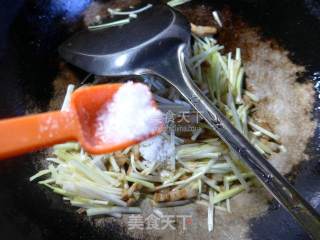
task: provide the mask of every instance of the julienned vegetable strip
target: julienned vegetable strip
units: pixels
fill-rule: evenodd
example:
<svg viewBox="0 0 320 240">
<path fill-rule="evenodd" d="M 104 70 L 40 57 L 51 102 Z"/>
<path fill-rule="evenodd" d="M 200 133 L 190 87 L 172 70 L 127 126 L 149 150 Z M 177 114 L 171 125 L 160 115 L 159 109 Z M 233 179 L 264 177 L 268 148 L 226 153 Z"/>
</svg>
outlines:
<svg viewBox="0 0 320 240">
<path fill-rule="evenodd" d="M 172 0 L 166 3 L 168 4 L 168 5 L 172 7 L 175 7 L 186 3 L 192 1 L 190 0 Z"/>
<path fill-rule="evenodd" d="M 170 147 L 171 151 L 170 155 L 165 155 L 167 149 L 150 145 L 150 152 L 155 154 L 153 159 L 147 161 L 142 155 L 140 148 L 143 144 L 130 147 L 124 150 L 110 154 L 93 156 L 83 151 L 78 143 L 72 142 L 57 145 L 53 147 L 52 155 L 46 159 L 48 164 L 47 168 L 30 177 L 30 181 L 39 180 L 39 184 L 48 188 L 60 195 L 73 206 L 85 209 L 88 216 L 105 215 L 115 217 L 120 217 L 124 214 L 141 214 L 139 203 L 146 198 L 153 199 L 155 207 L 171 207 L 183 205 L 194 202 L 208 207 L 208 231 L 214 231 L 214 211 L 218 210 L 231 212 L 232 204 L 231 198 L 243 191 L 249 189 L 252 184 L 254 176 L 216 135 L 206 123 L 199 119 L 188 122 L 196 127 L 190 134 L 180 135 L 172 127 L 162 134 L 160 143 Z M 244 76 L 240 48 L 234 53 L 223 54 L 223 49 L 213 37 L 203 37 L 194 36 L 193 54 L 188 62 L 188 67 L 194 80 L 209 98 L 244 135 L 252 142 L 261 153 L 267 156 L 278 150 L 285 151 L 284 147 L 279 144 L 280 137 L 256 123 L 251 113 L 259 99 L 256 95 L 243 88 Z M 174 127 L 178 127 L 181 121 L 178 121 L 177 116 L 181 111 L 189 113 L 192 108 L 173 87 L 168 86 L 154 78 L 145 77 L 143 81 L 150 86 L 154 94 L 154 98 L 161 110 L 172 114 Z M 105 27 L 109 27 L 128 23 L 133 15 L 151 7 L 148 5 L 144 8 L 130 12 L 123 12 L 109 8 L 111 15 L 129 15 L 127 19 L 101 25 L 88 27 L 92 30 Z M 68 109 L 69 99 L 74 87 L 69 85 L 62 110 Z M 188 0 L 174 0 L 167 3 L 173 7 L 189 1 Z M 168 157 L 162 162 L 156 162 L 157 154 Z M 216 12 L 212 12 L 215 20 L 220 25 L 221 21 Z M 190 113 L 194 117 L 196 113 Z"/>
<path fill-rule="evenodd" d="M 212 190 L 209 190 L 209 197 L 208 214 L 208 230 L 209 232 L 213 231 L 214 227 L 214 195 Z"/>
<path fill-rule="evenodd" d="M 137 214 L 141 213 L 141 209 L 137 207 L 111 207 L 107 208 L 90 208 L 86 211 L 88 216 L 103 215 L 107 214 L 122 213 L 128 213 Z"/>
<path fill-rule="evenodd" d="M 118 11 L 114 9 L 108 8 L 108 12 L 112 15 L 129 15 L 129 16 L 133 14 L 137 14 L 147 10 L 152 7 L 152 4 L 147 4 L 147 5 L 141 8 L 135 10 L 129 11 Z"/>
<path fill-rule="evenodd" d="M 127 18 L 123 19 L 115 21 L 102 24 L 89 26 L 88 27 L 89 30 L 97 30 L 107 28 L 118 26 L 121 26 L 129 23 L 130 22 L 130 18 Z"/>
<path fill-rule="evenodd" d="M 42 170 L 37 173 L 29 178 L 30 181 L 32 181 L 44 175 L 51 173 L 52 172 L 48 169 L 44 169 L 46 170 Z"/>
</svg>

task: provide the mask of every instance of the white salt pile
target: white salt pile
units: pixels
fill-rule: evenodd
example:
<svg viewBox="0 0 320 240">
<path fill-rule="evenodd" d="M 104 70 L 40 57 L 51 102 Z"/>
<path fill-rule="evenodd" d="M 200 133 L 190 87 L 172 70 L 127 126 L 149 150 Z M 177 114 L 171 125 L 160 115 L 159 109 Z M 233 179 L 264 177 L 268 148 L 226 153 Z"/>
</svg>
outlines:
<svg viewBox="0 0 320 240">
<path fill-rule="evenodd" d="M 128 140 L 141 139 L 158 130 L 158 128 L 162 126 L 163 122 L 163 113 L 153 105 L 152 99 L 152 95 L 149 89 L 146 85 L 139 83 L 134 83 L 130 81 L 119 88 L 113 97 L 112 102 L 107 104 L 101 109 L 97 119 L 97 135 L 103 142 L 112 143 L 119 143 Z"/>
<path fill-rule="evenodd" d="M 166 163 L 170 160 L 171 156 L 175 154 L 175 150 L 174 145 L 171 144 L 170 140 L 163 135 L 159 135 L 157 136 L 142 142 L 140 145 L 139 149 L 142 156 L 145 160 L 147 165 L 151 166 L 154 162 L 162 163 Z"/>
</svg>

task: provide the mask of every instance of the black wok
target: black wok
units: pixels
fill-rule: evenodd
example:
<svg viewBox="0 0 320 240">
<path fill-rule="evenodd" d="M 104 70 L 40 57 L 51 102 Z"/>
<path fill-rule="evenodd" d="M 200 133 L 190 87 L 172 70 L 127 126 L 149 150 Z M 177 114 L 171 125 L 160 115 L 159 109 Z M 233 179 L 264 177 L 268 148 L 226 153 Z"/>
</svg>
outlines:
<svg viewBox="0 0 320 240">
<path fill-rule="evenodd" d="M 61 60 L 58 56 L 57 49 L 58 45 L 74 32 L 82 27 L 81 20 L 81 14 L 90 4 L 91 0 L 17 0 L 7 1 L 1 0 L 0 5 L 0 68 L 1 78 L 0 95 L 0 118 L 22 115 L 29 112 L 47 110 L 54 91 L 53 81 L 59 72 L 61 65 Z M 97 231 L 86 219 L 82 218 L 70 207 L 63 203 L 61 198 L 50 193 L 46 193 L 38 185 L 29 183 L 28 179 L 38 168 L 37 162 L 44 154 L 39 152 L 0 162 L 0 239 L 6 240 L 33 239 L 131 239 L 123 231 L 121 227 L 115 224 L 110 224 Z M 264 36 L 275 39 L 285 48 L 291 52 L 290 57 L 294 62 L 306 66 L 307 72 L 299 78 L 300 83 L 317 76 L 316 72 L 320 70 L 320 1 L 314 0 L 275 1 L 271 0 L 239 0 L 235 1 L 212 1 L 220 3 L 215 8 L 230 6 L 231 10 L 241 16 L 253 26 L 260 27 Z M 310 159 L 296 166 L 289 176 L 300 193 L 320 212 L 320 150 L 319 146 L 320 142 L 319 131 L 317 127 L 306 148 L 306 152 Z M 306 235 L 294 221 L 276 202 L 272 202 L 267 213 L 261 217 L 251 220 L 249 234 L 251 239 L 288 239 L 293 240 L 309 239 Z M 313 114 L 315 120 L 320 119 L 320 113 L 317 109 L 320 105 L 320 100 L 316 97 Z M 73 68 L 80 80 L 87 74 Z M 199 4 L 211 5 L 211 1 L 193 1 Z"/>
</svg>

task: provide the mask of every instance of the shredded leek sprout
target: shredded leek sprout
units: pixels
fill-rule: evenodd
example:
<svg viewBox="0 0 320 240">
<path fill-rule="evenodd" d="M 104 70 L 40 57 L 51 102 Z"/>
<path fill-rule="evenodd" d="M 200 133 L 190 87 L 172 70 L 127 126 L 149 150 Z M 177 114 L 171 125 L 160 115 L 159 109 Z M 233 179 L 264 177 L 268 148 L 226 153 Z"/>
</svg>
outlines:
<svg viewBox="0 0 320 240">
<path fill-rule="evenodd" d="M 190 0 L 172 0 L 166 3 L 168 4 L 168 5 L 172 7 L 175 7 L 186 3 L 192 1 Z"/>
<path fill-rule="evenodd" d="M 130 20 L 133 18 L 137 18 L 139 13 L 140 13 L 147 10 L 153 6 L 152 4 L 147 4 L 147 5 L 141 8 L 130 11 L 120 11 L 116 9 L 113 9 L 109 8 L 108 11 L 112 17 L 117 15 L 120 16 L 129 16 L 126 18 L 122 19 L 105 23 L 94 25 L 88 26 L 88 29 L 91 30 L 96 30 L 108 28 L 112 27 L 121 26 L 130 23 Z"/>
<path fill-rule="evenodd" d="M 147 4 L 147 5 L 139 9 L 138 9 L 131 11 L 119 11 L 114 9 L 108 8 L 108 11 L 112 16 L 117 15 L 126 15 L 133 16 L 146 10 L 147 10 L 153 6 L 152 4 Z"/>
<path fill-rule="evenodd" d="M 137 18 L 139 13 L 143 12 L 149 9 L 154 5 L 151 4 L 147 4 L 146 6 L 130 11 L 122 11 L 118 9 L 114 9 L 108 8 L 108 11 L 111 16 L 111 17 L 116 16 L 127 16 L 127 18 L 122 19 L 105 23 L 92 25 L 88 26 L 89 31 L 90 30 L 96 30 L 125 25 L 126 24 L 130 23 L 131 19 L 136 18 Z M 168 2 L 167 1 L 167 5 L 174 7 L 184 4 L 191 1 L 192 0 L 172 0 Z"/>
<path fill-rule="evenodd" d="M 223 25 L 221 20 L 219 16 L 217 11 L 213 11 L 212 14 L 214 19 L 221 28 Z"/>
<path fill-rule="evenodd" d="M 203 121 L 194 123 L 198 128 L 187 137 L 171 130 L 163 134 L 169 139 L 175 150 L 173 155 L 169 157 L 168 162 L 169 168 L 155 162 L 149 166 L 141 155 L 138 145 L 111 154 L 99 155 L 86 154 L 77 142 L 70 142 L 53 146 L 52 156 L 46 159 L 48 164 L 47 168 L 30 177 L 30 182 L 40 179 L 38 183 L 61 195 L 73 206 L 84 209 L 88 216 L 103 215 L 119 217 L 123 214 L 133 214 L 142 212 L 139 205 L 140 200 L 147 198 L 152 199 L 157 212 L 161 212 L 158 208 L 162 207 L 177 206 L 194 202 L 208 207 L 208 231 L 214 231 L 214 209 L 231 212 L 232 206 L 230 199 L 251 187 L 254 180 L 254 174 L 247 169 L 227 146 L 215 134 Z M 245 136 L 266 158 L 276 151 L 285 151 L 284 147 L 279 143 L 279 136 L 264 128 L 255 121 L 251 114 L 255 104 L 259 99 L 243 87 L 244 75 L 240 49 L 236 49 L 235 55 L 231 53 L 223 54 L 223 46 L 218 45 L 214 37 L 207 37 L 201 38 L 194 35 L 193 55 L 188 62 L 188 67 L 194 80 L 209 98 Z M 146 77 L 144 82 L 151 87 L 160 109 L 167 112 L 191 111 L 191 107 L 174 88 L 152 77 Z M 73 87 L 69 85 L 63 106 L 64 111 L 67 107 Z M 173 6 L 186 1 L 179 1 L 175 0 L 168 3 Z M 115 10 L 108 10 L 113 14 L 120 14 Z M 133 14 L 127 11 L 127 15 Z"/>
</svg>

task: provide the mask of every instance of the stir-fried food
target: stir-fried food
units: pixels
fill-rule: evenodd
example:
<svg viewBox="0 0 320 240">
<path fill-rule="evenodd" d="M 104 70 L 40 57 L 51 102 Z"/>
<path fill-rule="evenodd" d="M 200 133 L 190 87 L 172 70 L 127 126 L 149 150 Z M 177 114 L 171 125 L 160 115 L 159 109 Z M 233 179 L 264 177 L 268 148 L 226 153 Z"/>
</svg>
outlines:
<svg viewBox="0 0 320 240">
<path fill-rule="evenodd" d="M 209 231 L 213 231 L 213 220 L 215 207 L 231 212 L 230 199 L 251 187 L 254 182 L 254 176 L 228 147 L 209 127 L 201 118 L 201 114 L 195 112 L 176 90 L 159 79 L 150 76 L 144 79 L 145 84 L 149 85 L 153 93 L 153 97 L 164 114 L 166 119 L 166 129 L 160 135 L 121 151 L 103 155 L 91 155 L 83 151 L 78 143 L 72 142 L 56 145 L 53 149 L 51 156 L 47 158 L 48 166 L 29 179 L 32 181 L 44 176 L 46 178 L 38 182 L 59 194 L 72 205 L 84 209 L 89 216 L 100 215 L 106 215 L 118 217 L 126 213 L 140 213 L 140 199 L 150 199 L 156 207 L 175 206 L 192 202 L 208 205 L 208 225 Z M 187 61 L 187 66 L 192 77 L 206 96 L 224 113 L 231 122 L 266 158 L 274 152 L 283 151 L 284 147 L 279 142 L 279 137 L 263 126 L 256 122 L 252 115 L 258 100 L 256 96 L 245 89 L 244 84 L 245 73 L 242 62 L 240 49 L 236 49 L 235 53 L 224 53 L 224 47 L 218 44 L 213 36 L 205 36 L 194 31 L 192 50 L 192 55 Z M 69 86 L 63 107 L 65 109 L 72 90 Z M 223 26 L 216 11 L 213 15 L 219 27 Z M 127 13 L 129 19 L 139 12 Z M 111 10 L 111 14 L 119 14 L 119 11 Z"/>
</svg>

